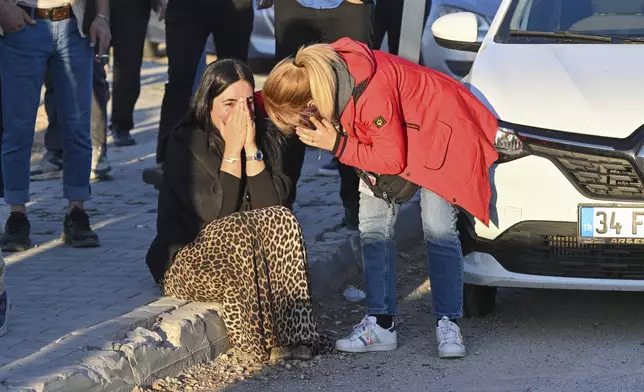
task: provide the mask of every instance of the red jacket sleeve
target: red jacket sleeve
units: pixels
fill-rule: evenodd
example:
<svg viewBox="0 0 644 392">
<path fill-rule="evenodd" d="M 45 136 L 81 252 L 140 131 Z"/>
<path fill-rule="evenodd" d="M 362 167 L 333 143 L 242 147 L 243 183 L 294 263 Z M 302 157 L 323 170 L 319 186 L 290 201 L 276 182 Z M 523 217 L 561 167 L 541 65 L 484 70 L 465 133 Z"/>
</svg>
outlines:
<svg viewBox="0 0 644 392">
<path fill-rule="evenodd" d="M 400 174 L 406 166 L 406 146 L 403 121 L 401 113 L 400 103 L 388 94 L 388 97 L 379 97 L 378 101 L 367 99 L 361 103 L 361 113 L 356 118 L 355 127 L 360 128 L 362 132 L 368 133 L 371 139 L 371 143 L 362 143 L 356 137 L 346 134 L 339 136 L 332 152 L 343 164 L 379 174 Z M 354 135 L 359 132 L 349 132 Z"/>
</svg>

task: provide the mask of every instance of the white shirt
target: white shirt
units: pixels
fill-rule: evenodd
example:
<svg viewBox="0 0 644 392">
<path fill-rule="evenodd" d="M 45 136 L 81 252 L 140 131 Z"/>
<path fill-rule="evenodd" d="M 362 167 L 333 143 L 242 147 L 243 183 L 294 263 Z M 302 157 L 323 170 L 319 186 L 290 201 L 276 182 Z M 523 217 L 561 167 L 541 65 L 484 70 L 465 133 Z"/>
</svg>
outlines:
<svg viewBox="0 0 644 392">
<path fill-rule="evenodd" d="M 45 8 L 43 9 L 60 7 L 70 3 L 70 0 L 19 0 L 20 3 L 31 7 L 38 8 Z"/>
</svg>

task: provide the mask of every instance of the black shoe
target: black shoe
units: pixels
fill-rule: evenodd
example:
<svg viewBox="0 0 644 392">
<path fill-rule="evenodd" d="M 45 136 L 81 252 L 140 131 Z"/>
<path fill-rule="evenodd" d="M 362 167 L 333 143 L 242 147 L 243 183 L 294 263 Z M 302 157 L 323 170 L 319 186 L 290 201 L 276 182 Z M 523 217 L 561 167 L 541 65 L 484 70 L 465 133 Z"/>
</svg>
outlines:
<svg viewBox="0 0 644 392">
<path fill-rule="evenodd" d="M 152 185 L 159 191 L 163 174 L 162 168 L 158 165 L 157 167 L 149 168 L 143 170 L 142 178 L 144 183 Z"/>
<path fill-rule="evenodd" d="M 112 133 L 114 140 L 114 145 L 118 147 L 131 146 L 136 144 L 135 139 L 131 135 L 129 130 L 124 130 L 114 126 L 112 128 Z"/>
<path fill-rule="evenodd" d="M 97 234 L 91 229 L 88 215 L 82 208 L 74 207 L 71 212 L 65 216 L 63 232 L 61 239 L 64 243 L 76 248 L 81 248 L 98 247 L 100 244 Z"/>
<path fill-rule="evenodd" d="M 342 224 L 351 230 L 358 230 L 359 220 L 358 212 L 358 208 L 348 208 L 350 209 L 345 208 L 345 216 L 342 221 Z"/>
<path fill-rule="evenodd" d="M 11 212 L 5 226 L 5 230 L 0 241 L 0 247 L 2 251 L 9 252 L 18 252 L 27 250 L 31 247 L 30 232 L 30 223 L 27 218 L 26 215 L 20 212 Z"/>
</svg>

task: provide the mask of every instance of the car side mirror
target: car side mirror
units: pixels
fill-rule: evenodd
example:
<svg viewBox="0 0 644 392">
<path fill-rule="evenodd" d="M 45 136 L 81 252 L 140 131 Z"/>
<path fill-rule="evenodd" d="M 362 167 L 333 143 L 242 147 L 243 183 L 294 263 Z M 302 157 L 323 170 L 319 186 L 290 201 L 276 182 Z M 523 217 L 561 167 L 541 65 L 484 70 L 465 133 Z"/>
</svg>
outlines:
<svg viewBox="0 0 644 392">
<path fill-rule="evenodd" d="M 437 19 L 431 26 L 432 33 L 437 43 L 441 46 L 450 49 L 472 52 L 478 52 L 482 44 L 478 39 L 478 23 L 477 16 L 470 12 L 458 12 L 445 15 Z"/>
</svg>

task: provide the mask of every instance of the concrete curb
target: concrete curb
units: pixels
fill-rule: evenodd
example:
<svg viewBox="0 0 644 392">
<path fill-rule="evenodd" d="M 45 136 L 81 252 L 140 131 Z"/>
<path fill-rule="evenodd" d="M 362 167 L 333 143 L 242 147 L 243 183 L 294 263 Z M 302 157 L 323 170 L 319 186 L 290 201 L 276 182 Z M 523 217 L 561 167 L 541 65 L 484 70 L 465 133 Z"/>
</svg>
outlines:
<svg viewBox="0 0 644 392">
<path fill-rule="evenodd" d="M 165 305 L 166 311 L 157 316 L 152 308 L 164 307 L 163 302 L 174 302 L 166 297 L 138 310 L 72 335 L 56 344 L 62 345 L 68 339 L 79 349 L 57 359 L 43 364 L 40 371 L 46 375 L 37 379 L 26 377 L 22 379 L 19 365 L 2 384 L 7 391 L 52 392 L 90 392 L 107 391 L 130 392 L 137 385 L 149 385 L 156 379 L 177 374 L 190 365 L 210 360 L 227 351 L 229 347 L 225 326 L 217 311 L 218 304 L 189 303 L 177 308 Z M 60 362 L 77 363 L 69 366 L 59 365 Z M 58 346 L 55 351 L 63 351 Z"/>
<path fill-rule="evenodd" d="M 37 356 L 0 373 L 0 391 L 59 392 L 94 392 L 103 391 L 130 392 L 137 385 L 149 385 L 156 379 L 175 375 L 191 365 L 211 360 L 228 350 L 229 344 L 224 323 L 218 313 L 220 305 L 211 303 L 189 303 L 168 298 L 162 298 L 153 303 L 119 317 L 83 330 L 74 332 L 42 350 Z M 359 235 L 333 232 L 323 234 L 323 241 L 306 246 L 311 256 L 310 263 L 311 283 L 314 299 L 320 299 L 342 288 L 347 281 L 362 270 Z M 419 204 L 413 201 L 400 209 L 395 236 L 400 251 L 404 251 L 422 239 Z M 20 375 L 26 366 L 38 366 L 41 373 L 47 375 L 37 379 L 29 378 L 29 372 Z M 61 362 L 73 364 L 65 367 Z"/>
</svg>

